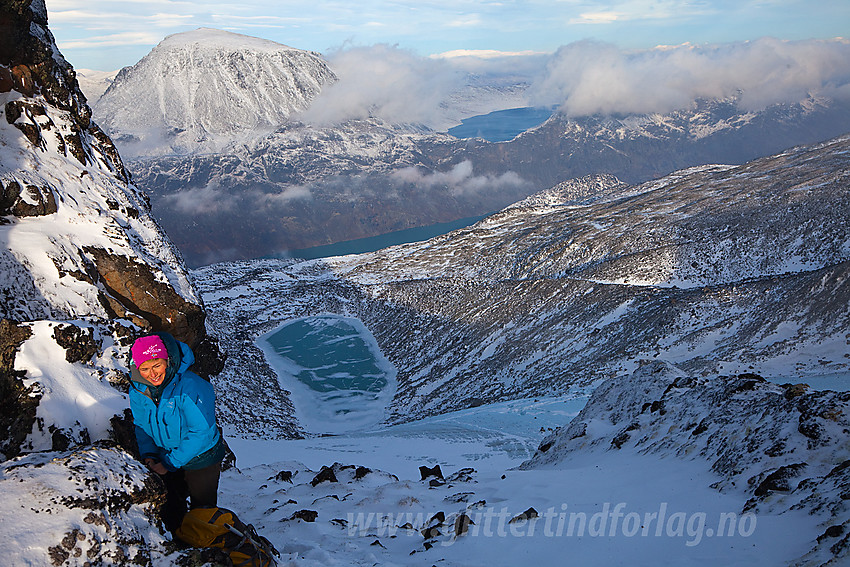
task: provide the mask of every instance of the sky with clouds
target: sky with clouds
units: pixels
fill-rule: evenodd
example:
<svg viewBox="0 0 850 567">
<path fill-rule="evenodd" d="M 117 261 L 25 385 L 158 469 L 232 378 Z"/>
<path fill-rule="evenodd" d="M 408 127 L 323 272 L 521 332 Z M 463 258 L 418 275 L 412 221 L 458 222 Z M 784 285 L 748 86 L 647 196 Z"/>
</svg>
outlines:
<svg viewBox="0 0 850 567">
<path fill-rule="evenodd" d="M 584 0 L 361 0 L 357 2 L 338 0 L 200 0 L 46 0 L 50 27 L 64 56 L 77 68 L 112 71 L 135 63 L 167 35 L 207 26 L 272 40 L 293 47 L 325 53 L 346 48 L 386 44 L 424 56 L 453 52 L 476 51 L 554 53 L 563 46 L 587 39 L 609 43 L 624 50 L 688 43 L 700 45 L 753 40 L 764 37 L 792 40 L 850 37 L 850 2 L 844 0 L 628 0 L 589 1 Z"/>
</svg>

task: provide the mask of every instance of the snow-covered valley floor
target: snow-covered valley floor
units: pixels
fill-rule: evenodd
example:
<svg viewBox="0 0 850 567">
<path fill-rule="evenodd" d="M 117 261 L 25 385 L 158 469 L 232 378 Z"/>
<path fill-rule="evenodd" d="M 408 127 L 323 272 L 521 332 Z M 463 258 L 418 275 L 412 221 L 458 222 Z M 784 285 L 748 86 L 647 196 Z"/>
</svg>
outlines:
<svg viewBox="0 0 850 567">
<path fill-rule="evenodd" d="M 518 470 L 513 468 L 530 457 L 548 429 L 567 423 L 582 407 L 586 398 L 522 400 L 489 405 L 373 431 L 286 441 L 227 439 L 237 456 L 237 467 L 223 473 L 220 502 L 257 527 L 281 552 L 280 565 L 514 565 L 540 561 L 547 565 L 782 565 L 807 553 L 821 531 L 804 511 L 777 515 L 743 513 L 744 497 L 736 493 L 722 493 L 710 486 L 718 480 L 705 461 L 643 455 L 632 449 L 585 453 L 552 469 Z M 419 467 L 438 465 L 447 481 L 442 485 L 432 477 L 422 480 Z M 525 521 L 512 519 L 533 508 L 538 518 Z M 334 473 L 335 483 L 327 472 L 317 477 L 325 464 Z M 468 528 L 464 535 L 455 536 L 459 526 Z M 437 528 L 425 537 L 422 532 L 433 525 Z"/>
</svg>

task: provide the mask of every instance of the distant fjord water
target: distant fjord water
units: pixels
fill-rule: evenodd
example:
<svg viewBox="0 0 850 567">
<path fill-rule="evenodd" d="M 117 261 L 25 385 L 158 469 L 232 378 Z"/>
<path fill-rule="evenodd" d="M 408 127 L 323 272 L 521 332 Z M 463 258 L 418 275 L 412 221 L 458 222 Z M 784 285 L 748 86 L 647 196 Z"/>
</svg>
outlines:
<svg viewBox="0 0 850 567">
<path fill-rule="evenodd" d="M 305 260 L 351 254 L 367 253 L 395 245 L 426 240 L 473 224 L 490 215 L 484 215 L 407 229 L 369 237 L 302 249 L 289 250 L 288 256 Z M 501 142 L 510 140 L 526 130 L 536 127 L 546 121 L 554 112 L 553 108 L 524 107 L 495 111 L 487 114 L 470 117 L 462 120 L 462 124 L 449 129 L 448 133 L 457 138 L 468 138 L 477 137 L 492 142 Z"/>
<path fill-rule="evenodd" d="M 288 256 L 307 260 L 352 254 L 359 254 L 372 252 L 395 245 L 423 241 L 462 228 L 469 226 L 490 215 L 484 215 L 396 231 L 375 236 L 345 241 L 303 249 L 290 250 Z"/>
<path fill-rule="evenodd" d="M 462 120 L 462 124 L 449 129 L 448 133 L 457 138 L 481 138 L 490 142 L 501 142 L 508 141 L 525 131 L 540 125 L 548 119 L 554 112 L 553 108 L 530 107 L 517 108 L 495 111 L 487 114 L 470 117 Z"/>
</svg>

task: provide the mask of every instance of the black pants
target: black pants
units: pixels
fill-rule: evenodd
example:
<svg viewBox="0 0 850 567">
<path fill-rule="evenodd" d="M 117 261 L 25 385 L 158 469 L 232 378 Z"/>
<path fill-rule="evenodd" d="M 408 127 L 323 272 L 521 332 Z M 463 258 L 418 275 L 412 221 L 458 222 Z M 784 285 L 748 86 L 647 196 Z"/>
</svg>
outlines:
<svg viewBox="0 0 850 567">
<path fill-rule="evenodd" d="M 217 505 L 217 494 L 221 468 L 221 463 L 216 463 L 208 467 L 190 470 L 182 469 L 173 472 L 169 472 L 161 477 L 164 481 L 166 486 L 166 501 L 162 513 L 165 526 L 169 531 L 174 532 L 180 525 L 187 510 L 187 498 L 189 498 L 191 508 L 206 507 L 213 507 Z"/>
</svg>

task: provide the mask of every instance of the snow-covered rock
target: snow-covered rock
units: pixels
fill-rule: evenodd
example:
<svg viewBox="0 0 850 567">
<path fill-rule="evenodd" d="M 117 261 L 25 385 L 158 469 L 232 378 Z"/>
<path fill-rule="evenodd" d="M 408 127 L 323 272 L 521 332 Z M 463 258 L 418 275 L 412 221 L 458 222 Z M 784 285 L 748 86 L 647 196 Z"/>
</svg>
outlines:
<svg viewBox="0 0 850 567">
<path fill-rule="evenodd" d="M 168 565 L 175 561 L 156 516 L 164 493 L 160 482 L 128 453 L 135 441 L 127 420 L 126 361 L 132 337 L 145 330 L 166 330 L 195 348 L 201 374 L 213 373 L 221 364 L 216 343 L 207 333 L 204 308 L 176 249 L 151 216 L 147 197 L 133 185 L 113 143 L 94 122 L 70 64 L 59 53 L 48 27 L 44 0 L 6 2 L 0 12 L 4 31 L 15 41 L 4 41 L 0 50 L 0 103 L 5 111 L 0 122 L 0 376 L 0 459 L 0 491 L 3 495 L 0 516 L 4 538 L 0 549 L 6 563 L 49 565 L 118 564 Z"/>
<path fill-rule="evenodd" d="M 846 470 L 850 464 L 850 448 L 846 440 L 850 425 L 850 392 L 810 391 L 805 384 L 773 384 L 754 374 L 709 378 L 695 378 L 666 363 L 650 361 L 632 374 L 609 379 L 596 389 L 584 409 L 570 423 L 543 440 L 536 455 L 520 467 L 527 470 L 554 467 L 567 463 L 577 455 L 618 451 L 704 462 L 719 478 L 711 487 L 741 496 L 743 512 L 758 513 L 803 510 L 815 516 L 822 532 L 815 549 L 795 565 L 839 564 L 850 556 L 846 530 L 850 523 L 850 508 L 845 501 L 850 482 Z"/>
<path fill-rule="evenodd" d="M 103 445 L 71 450 L 33 453 L 0 463 L 0 523 L 4 536 L 0 546 L 6 565 L 172 565 L 180 556 L 164 534 L 153 527 L 164 496 L 162 488 L 146 468 L 123 451 Z"/>
</svg>

